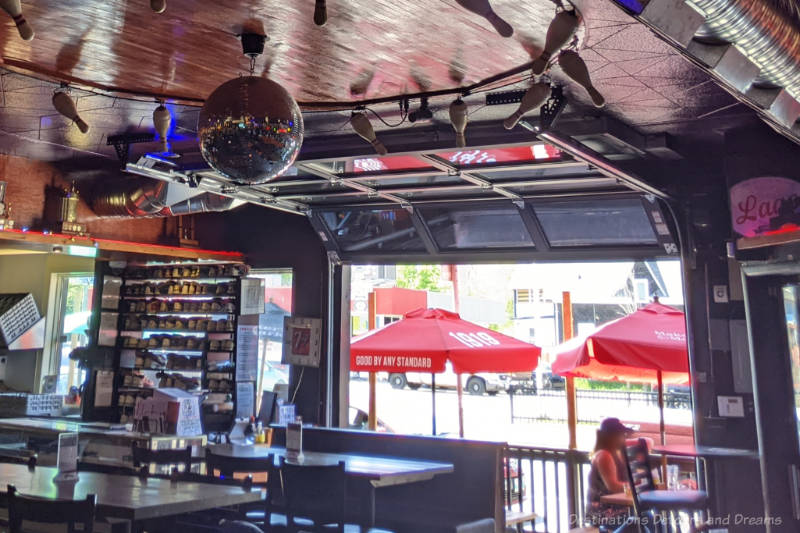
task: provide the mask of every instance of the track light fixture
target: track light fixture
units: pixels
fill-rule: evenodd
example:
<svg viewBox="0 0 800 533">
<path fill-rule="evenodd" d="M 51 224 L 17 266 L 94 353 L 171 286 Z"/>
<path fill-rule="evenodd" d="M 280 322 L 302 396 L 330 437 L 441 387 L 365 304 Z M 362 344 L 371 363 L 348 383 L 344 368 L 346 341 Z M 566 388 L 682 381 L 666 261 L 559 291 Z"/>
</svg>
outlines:
<svg viewBox="0 0 800 533">
<path fill-rule="evenodd" d="M 456 145 L 461 148 L 466 146 L 465 131 L 468 121 L 468 107 L 461 98 L 459 98 L 450 104 L 449 113 L 451 123 L 456 133 Z"/>
<path fill-rule="evenodd" d="M 549 84 L 544 82 L 539 82 L 534 84 L 527 90 L 520 103 L 517 110 L 502 122 L 506 130 L 510 130 L 515 127 L 523 115 L 536 108 L 540 107 L 545 101 L 549 94 Z"/>
<path fill-rule="evenodd" d="M 498 15 L 491 6 L 488 0 L 456 0 L 457 3 L 464 8 L 476 14 L 485 18 L 495 29 L 502 37 L 511 37 L 514 32 L 513 27 Z"/>
<path fill-rule="evenodd" d="M 27 41 L 32 40 L 35 34 L 33 30 L 24 17 L 22 13 L 20 0 L 0 0 L 0 6 L 13 20 L 22 39 Z"/>
<path fill-rule="evenodd" d="M 568 11 L 564 10 L 558 12 L 549 25 L 546 36 L 544 49 L 539 57 L 535 59 L 532 67 L 533 75 L 541 75 L 546 69 L 551 57 L 568 43 L 577 30 L 579 23 L 578 16 L 574 10 Z"/>
<path fill-rule="evenodd" d="M 327 21 L 327 15 L 326 0 L 315 0 L 314 22 L 318 26 L 323 26 Z"/>
<path fill-rule="evenodd" d="M 59 90 L 54 93 L 52 99 L 52 103 L 55 109 L 58 113 L 74 122 L 78 127 L 81 132 L 85 134 L 89 131 L 89 125 L 79 116 L 74 102 L 67 92 L 67 88 L 63 90 Z"/>
<path fill-rule="evenodd" d="M 166 9 L 166 0 L 150 0 L 150 5 L 152 10 L 157 13 L 163 13 Z"/>
<path fill-rule="evenodd" d="M 171 114 L 165 105 L 162 103 L 153 111 L 153 120 L 154 128 L 158 135 L 162 153 L 169 153 L 170 149 L 169 148 L 168 135 L 172 120 Z"/>
<path fill-rule="evenodd" d="M 430 121 L 433 117 L 433 112 L 430 110 L 427 96 L 420 99 L 420 107 L 415 111 L 411 112 L 408 116 L 408 120 L 413 123 L 419 121 Z"/>
<path fill-rule="evenodd" d="M 564 73 L 577 83 L 586 89 L 593 102 L 596 107 L 603 107 L 605 104 L 605 99 L 592 84 L 587 66 L 581 57 L 574 50 L 565 50 L 560 53 L 558 60 L 559 65 Z"/>
<path fill-rule="evenodd" d="M 377 139 L 374 129 L 369 119 L 364 111 L 359 111 L 357 110 L 352 113 L 350 120 L 351 127 L 358 135 L 371 144 L 379 155 L 387 155 L 387 150 L 383 143 Z"/>
</svg>

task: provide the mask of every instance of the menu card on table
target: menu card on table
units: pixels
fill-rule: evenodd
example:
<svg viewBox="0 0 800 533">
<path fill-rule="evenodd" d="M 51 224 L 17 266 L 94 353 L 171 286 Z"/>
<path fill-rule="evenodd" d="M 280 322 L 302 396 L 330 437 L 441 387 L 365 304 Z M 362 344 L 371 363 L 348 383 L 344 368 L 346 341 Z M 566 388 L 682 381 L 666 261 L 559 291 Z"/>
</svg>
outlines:
<svg viewBox="0 0 800 533">
<path fill-rule="evenodd" d="M 303 463 L 302 442 L 302 420 L 298 420 L 287 424 L 286 433 L 286 458 L 289 462 L 298 463 Z"/>
<path fill-rule="evenodd" d="M 53 481 L 68 481 L 78 479 L 78 470 L 77 466 L 79 437 L 78 433 L 61 433 L 58 439 L 57 466 L 57 474 Z"/>
</svg>

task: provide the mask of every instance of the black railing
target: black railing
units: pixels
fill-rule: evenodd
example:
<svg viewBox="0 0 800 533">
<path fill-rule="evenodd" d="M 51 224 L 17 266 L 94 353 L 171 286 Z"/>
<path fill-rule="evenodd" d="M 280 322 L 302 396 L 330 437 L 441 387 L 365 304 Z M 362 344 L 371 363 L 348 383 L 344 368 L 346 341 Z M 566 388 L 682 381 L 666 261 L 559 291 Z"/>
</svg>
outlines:
<svg viewBox="0 0 800 533">
<path fill-rule="evenodd" d="M 626 408 L 636 405 L 658 407 L 658 392 L 615 390 L 598 390 L 580 389 L 576 391 L 579 408 L 578 413 L 578 422 L 597 423 L 607 416 L 607 412 L 620 412 Z M 564 390 L 541 390 L 535 393 L 530 389 L 513 386 L 509 390 L 509 394 L 512 423 L 518 421 L 538 421 L 542 420 L 565 421 L 567 417 L 566 394 Z M 691 398 L 688 392 L 669 392 L 664 393 L 665 408 L 691 410 Z"/>
<path fill-rule="evenodd" d="M 516 446 L 509 446 L 506 450 L 504 459 L 505 489 L 505 503 L 507 512 L 532 512 L 537 516 L 528 523 L 522 525 L 525 531 L 532 531 L 545 533 L 565 533 L 570 529 L 582 525 L 584 517 L 583 503 L 590 465 L 588 452 L 572 450 Z"/>
</svg>

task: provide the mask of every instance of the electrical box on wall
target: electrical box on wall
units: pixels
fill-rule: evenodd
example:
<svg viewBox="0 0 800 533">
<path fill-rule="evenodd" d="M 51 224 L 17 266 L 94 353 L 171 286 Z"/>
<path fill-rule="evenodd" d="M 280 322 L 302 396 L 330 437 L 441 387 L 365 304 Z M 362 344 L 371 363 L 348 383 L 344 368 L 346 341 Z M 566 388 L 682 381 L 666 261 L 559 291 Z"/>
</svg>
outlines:
<svg viewBox="0 0 800 533">
<path fill-rule="evenodd" d="M 740 418 L 745 418 L 744 399 L 740 396 L 718 396 L 717 399 L 719 414 L 720 417 Z"/>
<path fill-rule="evenodd" d="M 7 356 L 4 355 L 0 355 L 0 381 L 4 381 L 6 376 L 6 374 Z"/>
</svg>

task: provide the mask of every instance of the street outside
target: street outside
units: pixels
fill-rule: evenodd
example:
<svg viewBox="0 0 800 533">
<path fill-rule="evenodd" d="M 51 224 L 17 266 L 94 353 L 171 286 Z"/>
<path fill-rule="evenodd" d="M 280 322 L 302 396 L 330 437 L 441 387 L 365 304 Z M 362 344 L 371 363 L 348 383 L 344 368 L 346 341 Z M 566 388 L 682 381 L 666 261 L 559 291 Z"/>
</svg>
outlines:
<svg viewBox="0 0 800 533">
<path fill-rule="evenodd" d="M 565 420 L 566 406 L 562 397 L 514 396 L 516 416 L 545 413 L 552 419 L 511 423 L 510 395 L 502 392 L 495 396 L 463 394 L 465 437 L 469 439 L 507 442 L 511 444 L 541 447 L 566 448 L 568 444 L 568 430 Z M 427 435 L 432 433 L 432 395 L 430 388 L 394 390 L 389 383 L 379 379 L 377 386 L 377 417 L 396 433 Z M 653 405 L 604 399 L 578 401 L 578 419 L 597 419 L 608 416 L 616 416 L 626 421 L 647 422 L 657 424 L 659 420 L 658 408 Z M 458 436 L 458 402 L 455 390 L 436 390 L 437 435 Z M 352 379 L 350 385 L 350 405 L 366 412 L 368 407 L 369 388 L 366 380 Z M 579 449 L 590 450 L 594 444 L 596 425 L 587 423 L 578 424 L 577 438 Z M 691 410 L 666 408 L 665 423 L 688 426 L 692 423 Z"/>
</svg>

